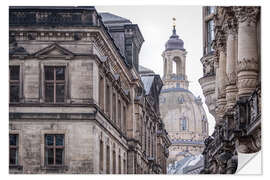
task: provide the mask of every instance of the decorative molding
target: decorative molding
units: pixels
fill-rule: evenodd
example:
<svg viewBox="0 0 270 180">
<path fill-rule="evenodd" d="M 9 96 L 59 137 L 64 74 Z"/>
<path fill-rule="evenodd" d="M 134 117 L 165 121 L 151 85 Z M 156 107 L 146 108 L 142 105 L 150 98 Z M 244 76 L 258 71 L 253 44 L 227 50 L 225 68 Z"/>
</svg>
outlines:
<svg viewBox="0 0 270 180">
<path fill-rule="evenodd" d="M 237 62 L 237 71 L 238 73 L 242 71 L 253 71 L 258 72 L 259 68 L 258 60 L 253 58 L 249 59 L 244 58 L 238 61 Z"/>
<path fill-rule="evenodd" d="M 54 43 L 50 45 L 34 53 L 33 52 L 33 56 L 39 59 L 55 58 L 68 59 L 73 59 L 75 55 L 75 54 L 65 48 L 64 48 L 57 43 Z"/>
</svg>

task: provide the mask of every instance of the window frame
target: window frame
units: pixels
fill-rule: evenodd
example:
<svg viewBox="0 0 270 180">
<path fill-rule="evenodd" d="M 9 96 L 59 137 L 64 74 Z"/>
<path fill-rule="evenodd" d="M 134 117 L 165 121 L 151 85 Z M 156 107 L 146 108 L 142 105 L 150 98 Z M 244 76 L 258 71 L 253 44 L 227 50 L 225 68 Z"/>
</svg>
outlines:
<svg viewBox="0 0 270 180">
<path fill-rule="evenodd" d="M 117 170 L 116 164 L 117 166 L 116 159 L 116 153 L 115 149 L 113 149 L 112 154 L 112 174 L 116 174 L 116 168 Z"/>
<path fill-rule="evenodd" d="M 51 104 L 61 104 L 65 103 L 67 98 L 66 89 L 66 77 L 67 75 L 66 70 L 66 66 L 60 65 L 45 65 L 44 68 L 44 99 L 46 103 Z M 53 101 L 47 101 L 46 94 L 46 87 L 47 83 L 49 84 L 53 84 L 54 93 L 53 94 Z M 61 102 L 57 101 L 57 85 L 60 85 L 58 84 L 64 85 L 64 93 L 63 102 Z M 58 68 L 64 68 L 64 80 L 57 80 L 56 77 L 56 69 Z M 46 68 L 53 68 L 53 74 L 54 72 L 53 79 L 54 80 L 46 80 Z"/>
<path fill-rule="evenodd" d="M 50 167 L 55 167 L 60 166 L 58 167 L 64 166 L 65 162 L 65 146 L 66 148 L 65 143 L 65 134 L 62 134 L 58 133 L 60 134 L 56 133 L 58 134 L 52 133 L 54 134 L 49 133 L 45 133 L 44 136 L 44 160 L 45 166 Z M 47 149 L 53 149 L 54 156 L 54 160 L 53 164 L 48 164 L 47 157 L 46 155 Z M 63 149 L 62 159 L 62 163 L 61 164 L 57 164 L 56 161 L 56 149 Z M 52 135 L 54 137 L 54 141 L 52 142 L 54 142 L 52 146 L 48 146 L 46 143 L 46 136 L 48 135 Z M 58 135 L 62 135 L 63 137 L 63 145 L 59 146 L 61 145 L 56 146 L 56 136 Z"/>
<path fill-rule="evenodd" d="M 20 149 L 19 151 L 20 147 L 19 149 L 20 143 L 20 138 L 19 133 L 9 133 L 9 166 L 18 166 L 20 163 L 20 157 L 19 159 L 20 155 Z M 11 156 L 10 150 L 12 149 L 16 149 L 16 153 L 17 157 L 16 159 L 17 159 L 15 164 L 11 164 L 10 161 L 10 154 Z M 16 140 L 16 145 L 10 145 L 10 135 L 16 135 L 17 139 Z"/>
<path fill-rule="evenodd" d="M 110 167 L 111 169 L 110 161 L 111 163 L 110 158 L 110 147 L 107 143 L 106 148 L 106 174 L 110 174 L 111 172 Z"/>
<path fill-rule="evenodd" d="M 205 10 L 204 11 L 204 55 L 208 54 L 214 51 L 214 49 L 212 47 L 212 43 L 215 38 L 214 33 L 214 26 L 213 15 L 215 12 L 216 7 L 214 6 L 206 6 Z"/>
<path fill-rule="evenodd" d="M 188 125 L 186 117 L 181 117 L 180 120 L 180 131 L 187 131 L 188 129 Z M 183 129 L 183 125 L 185 125 L 184 127 Z M 186 123 L 183 123 L 184 122 Z"/>
<path fill-rule="evenodd" d="M 209 15 L 215 13 L 215 6 L 207 6 L 207 13 L 206 11 L 207 15 Z"/>
<path fill-rule="evenodd" d="M 98 140 L 100 141 L 100 148 L 99 152 L 100 150 L 99 155 L 99 168 L 100 172 L 103 172 L 104 168 L 104 143 L 102 139 Z"/>
<path fill-rule="evenodd" d="M 15 64 L 10 64 L 9 67 L 9 103 L 13 104 L 17 104 L 21 102 L 22 96 L 22 68 L 21 64 L 13 63 Z M 19 85 L 18 100 L 19 101 L 11 101 L 11 97 L 10 95 L 11 91 L 11 87 L 12 83 L 14 85 L 15 83 L 18 87 Z M 11 80 L 10 77 L 11 77 L 10 74 L 10 69 L 11 67 L 15 67 L 15 66 L 19 67 L 19 80 Z"/>
<path fill-rule="evenodd" d="M 119 151 L 118 158 L 118 174 L 122 174 L 122 168 L 121 159 L 121 155 Z"/>
<path fill-rule="evenodd" d="M 111 98 L 112 98 L 111 94 L 112 90 L 111 91 L 111 86 L 108 79 L 106 79 L 105 88 L 105 103 L 106 101 L 105 108 L 105 112 L 110 118 L 111 116 L 111 100 L 112 102 Z"/>
<path fill-rule="evenodd" d="M 99 103 L 98 103 L 100 108 L 103 110 L 105 109 L 105 104 L 104 106 L 105 98 L 105 77 L 103 75 L 99 74 L 99 80 L 98 84 L 99 82 L 98 88 L 99 86 L 98 90 L 99 94 Z"/>
<path fill-rule="evenodd" d="M 41 68 L 40 74 L 41 72 L 40 79 L 40 102 L 46 104 L 52 105 L 56 104 L 58 105 L 62 105 L 65 103 L 70 103 L 70 91 L 69 74 L 69 62 L 68 62 L 64 60 L 57 60 L 57 62 L 53 62 L 50 60 L 45 60 L 40 63 L 40 70 Z M 45 67 L 49 67 L 50 66 L 61 66 L 65 67 L 65 93 L 64 102 L 60 102 L 54 103 L 46 102 L 45 91 Z"/>
<path fill-rule="evenodd" d="M 207 53 L 209 53 L 215 50 L 212 48 L 212 43 L 214 39 L 214 21 L 215 20 L 211 19 L 206 22 L 207 34 Z"/>
</svg>

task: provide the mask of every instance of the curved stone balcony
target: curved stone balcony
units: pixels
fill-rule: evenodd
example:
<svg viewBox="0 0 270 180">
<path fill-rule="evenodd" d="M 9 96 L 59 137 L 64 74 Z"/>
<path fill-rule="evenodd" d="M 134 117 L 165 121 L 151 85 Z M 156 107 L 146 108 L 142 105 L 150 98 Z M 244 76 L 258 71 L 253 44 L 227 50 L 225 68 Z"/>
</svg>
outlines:
<svg viewBox="0 0 270 180">
<path fill-rule="evenodd" d="M 199 82 L 203 91 L 203 93 L 205 97 L 205 102 L 207 106 L 210 113 L 215 117 L 216 115 L 215 109 L 216 107 L 216 99 L 217 99 L 215 91 L 215 75 L 211 75 L 213 76 L 206 76 L 199 79 Z"/>
</svg>

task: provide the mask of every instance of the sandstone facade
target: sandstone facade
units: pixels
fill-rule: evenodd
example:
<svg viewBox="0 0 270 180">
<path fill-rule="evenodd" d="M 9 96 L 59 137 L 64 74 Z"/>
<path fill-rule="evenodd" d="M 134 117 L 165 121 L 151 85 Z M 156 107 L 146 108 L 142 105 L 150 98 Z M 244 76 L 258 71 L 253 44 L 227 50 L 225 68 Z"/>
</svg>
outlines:
<svg viewBox="0 0 270 180">
<path fill-rule="evenodd" d="M 260 151 L 261 147 L 261 100 L 260 57 L 260 7 L 203 7 L 204 51 L 204 55 L 201 59 L 203 66 L 204 75 L 199 81 L 203 90 L 210 113 L 215 117 L 216 124 L 214 133 L 206 139 L 205 143 L 206 147 L 204 151 L 205 161 L 205 170 L 201 173 L 234 173 L 237 168 L 237 152 L 246 153 L 252 153 Z"/>
<path fill-rule="evenodd" d="M 148 94 L 139 71 L 139 61 L 138 56 L 140 48 L 144 40 L 137 25 L 130 23 L 122 26 L 123 30 L 119 33 L 125 39 L 117 39 L 106 23 L 106 18 L 98 14 L 94 7 L 10 7 L 9 15 L 10 19 L 9 31 L 10 37 L 9 49 L 10 79 L 9 129 L 10 135 L 10 173 L 84 173 L 117 174 L 166 173 L 166 161 L 170 142 L 159 114 L 158 98 L 162 83 L 159 76 L 155 74 L 148 75 L 154 80 L 148 85 Z M 123 51 L 120 45 L 125 47 Z M 124 36 L 128 34 L 130 38 Z"/>
</svg>

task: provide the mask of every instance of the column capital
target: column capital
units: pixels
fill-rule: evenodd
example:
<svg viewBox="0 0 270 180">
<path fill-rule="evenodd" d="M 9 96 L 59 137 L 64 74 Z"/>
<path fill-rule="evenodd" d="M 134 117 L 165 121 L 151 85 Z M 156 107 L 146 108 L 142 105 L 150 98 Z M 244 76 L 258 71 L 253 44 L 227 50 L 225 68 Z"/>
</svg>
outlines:
<svg viewBox="0 0 270 180">
<path fill-rule="evenodd" d="M 255 24 L 257 21 L 258 16 L 260 11 L 260 7 L 241 6 L 237 7 L 233 7 L 233 9 L 237 18 L 239 24 L 240 23 L 246 22 L 249 24 L 247 25 Z"/>
<path fill-rule="evenodd" d="M 227 15 L 229 16 L 225 16 L 224 22 L 222 28 L 226 35 L 226 36 L 231 35 L 233 35 L 234 39 L 237 36 L 238 30 L 237 18 L 233 15 Z"/>
</svg>

